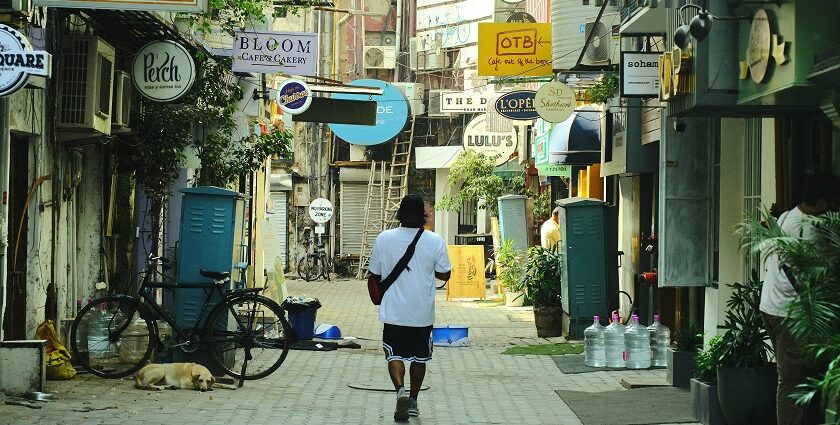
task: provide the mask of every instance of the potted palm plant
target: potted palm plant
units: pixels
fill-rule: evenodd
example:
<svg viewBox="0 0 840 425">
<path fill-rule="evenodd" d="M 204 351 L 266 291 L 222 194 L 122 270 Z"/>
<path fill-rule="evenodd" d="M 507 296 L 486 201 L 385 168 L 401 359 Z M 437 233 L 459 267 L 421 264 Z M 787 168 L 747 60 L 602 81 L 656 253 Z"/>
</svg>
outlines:
<svg viewBox="0 0 840 425">
<path fill-rule="evenodd" d="M 556 337 L 562 335 L 562 321 L 563 315 L 561 295 L 562 261 L 561 255 L 541 247 L 531 247 L 528 251 L 523 280 L 527 299 L 533 306 L 537 336 L 542 337 Z"/>
<path fill-rule="evenodd" d="M 501 244 L 497 253 L 499 268 L 497 275 L 499 281 L 504 288 L 505 294 L 505 302 L 507 306 L 523 306 L 525 299 L 525 290 L 523 278 L 525 270 L 525 257 L 524 252 L 515 248 L 515 241 L 506 238 Z"/>
<path fill-rule="evenodd" d="M 667 349 L 667 360 L 666 379 L 669 384 L 675 387 L 686 387 L 690 385 L 690 381 L 695 369 L 695 361 L 697 353 L 702 347 L 703 343 L 703 329 L 700 325 L 694 323 L 693 322 L 674 332 L 674 346 Z"/>
<path fill-rule="evenodd" d="M 791 335 L 805 347 L 804 355 L 815 364 L 823 366 L 800 387 L 800 391 L 796 396 L 798 402 L 803 405 L 816 400 L 826 409 L 826 423 L 840 423 L 837 413 L 840 402 L 840 243 L 840 212 L 829 212 L 817 217 L 809 218 L 813 231 L 810 239 L 792 238 L 784 233 L 769 211 L 764 210 L 759 216 L 747 219 L 740 227 L 744 246 L 763 255 L 777 254 L 780 263 L 788 266 L 797 283 L 799 290 L 789 308 L 786 324 L 789 328 Z M 822 395 L 819 399 L 813 400 L 816 394 Z"/>
<path fill-rule="evenodd" d="M 716 336 L 710 341 L 708 349 L 697 352 L 696 356 L 694 376 L 690 382 L 692 401 L 692 414 L 702 425 L 722 425 L 726 424 L 721 412 L 717 388 L 717 361 L 720 337 Z"/>
<path fill-rule="evenodd" d="M 775 423 L 776 384 L 777 380 L 776 367 L 770 360 L 773 353 L 759 308 L 761 285 L 757 270 L 753 270 L 751 279 L 746 283 L 734 283 L 730 285 L 732 293 L 726 304 L 727 309 L 723 328 L 727 330 L 721 337 L 715 349 L 717 368 L 718 393 L 722 414 L 729 424 L 755 423 Z"/>
</svg>

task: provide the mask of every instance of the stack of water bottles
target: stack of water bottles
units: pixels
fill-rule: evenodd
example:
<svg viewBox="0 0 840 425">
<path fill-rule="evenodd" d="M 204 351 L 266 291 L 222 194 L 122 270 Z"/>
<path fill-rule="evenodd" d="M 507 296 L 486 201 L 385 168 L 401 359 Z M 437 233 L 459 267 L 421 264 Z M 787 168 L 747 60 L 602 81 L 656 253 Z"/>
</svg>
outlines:
<svg viewBox="0 0 840 425">
<path fill-rule="evenodd" d="M 584 330 L 584 345 L 585 349 L 584 358 L 586 366 L 619 368 L 626 367 L 630 369 L 644 369 L 654 366 L 667 366 L 666 348 L 670 345 L 670 330 L 659 322 L 659 315 L 654 316 L 654 323 L 647 328 L 640 323 L 638 315 L 633 315 L 629 326 L 622 325 L 619 315 L 614 311 L 610 324 L 606 327 L 600 325 L 600 316 L 594 316 L 593 324 Z"/>
</svg>

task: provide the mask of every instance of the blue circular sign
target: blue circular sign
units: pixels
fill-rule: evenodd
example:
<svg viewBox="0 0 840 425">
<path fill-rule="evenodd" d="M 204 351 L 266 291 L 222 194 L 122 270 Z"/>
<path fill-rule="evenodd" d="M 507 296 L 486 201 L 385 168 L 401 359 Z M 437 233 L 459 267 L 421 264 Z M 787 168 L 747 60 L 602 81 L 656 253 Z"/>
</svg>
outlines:
<svg viewBox="0 0 840 425">
<path fill-rule="evenodd" d="M 352 144 L 368 146 L 382 144 L 390 141 L 400 134 L 405 127 L 408 119 L 409 109 L 408 101 L 401 91 L 392 85 L 380 80 L 369 79 L 354 80 L 349 85 L 375 87 L 383 89 L 383 93 L 379 95 L 338 93 L 331 96 L 335 99 L 365 101 L 376 101 L 376 125 L 329 124 L 330 129 L 335 135 Z"/>
<path fill-rule="evenodd" d="M 311 92 L 309 86 L 303 81 L 295 79 L 290 79 L 283 82 L 277 91 L 276 99 L 279 107 L 285 112 L 294 115 L 299 114 L 306 111 L 311 104 L 312 100 Z"/>
</svg>

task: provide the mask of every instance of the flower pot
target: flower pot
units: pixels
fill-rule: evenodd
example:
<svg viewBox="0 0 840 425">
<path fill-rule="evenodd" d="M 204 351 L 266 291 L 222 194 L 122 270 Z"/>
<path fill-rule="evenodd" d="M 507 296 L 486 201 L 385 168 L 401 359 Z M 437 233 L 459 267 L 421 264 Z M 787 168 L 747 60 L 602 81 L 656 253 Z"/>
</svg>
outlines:
<svg viewBox="0 0 840 425">
<path fill-rule="evenodd" d="M 533 309 L 535 321 L 535 325 L 537 329 L 537 337 L 557 337 L 562 335 L 562 322 L 563 312 L 561 307 L 544 307 L 534 306 Z"/>
<path fill-rule="evenodd" d="M 523 292 L 517 292 L 505 291 L 505 305 L 509 307 L 519 307 L 523 306 L 525 297 Z"/>
<path fill-rule="evenodd" d="M 672 348 L 667 348 L 667 361 L 666 378 L 668 383 L 675 387 L 685 387 L 689 386 L 691 377 L 694 375 L 697 351 L 677 351 Z"/>
<path fill-rule="evenodd" d="M 748 423 L 763 424 L 771 424 L 776 423 L 776 401 L 777 373 L 775 364 L 763 367 L 721 367 L 717 368 L 718 386 L 718 396 L 722 414 L 728 424 L 744 424 Z"/>
<path fill-rule="evenodd" d="M 725 425 L 726 423 L 722 415 L 718 398 L 718 391 L 716 385 L 694 379 L 690 379 L 690 383 L 692 400 L 692 416 L 704 425 Z"/>
</svg>

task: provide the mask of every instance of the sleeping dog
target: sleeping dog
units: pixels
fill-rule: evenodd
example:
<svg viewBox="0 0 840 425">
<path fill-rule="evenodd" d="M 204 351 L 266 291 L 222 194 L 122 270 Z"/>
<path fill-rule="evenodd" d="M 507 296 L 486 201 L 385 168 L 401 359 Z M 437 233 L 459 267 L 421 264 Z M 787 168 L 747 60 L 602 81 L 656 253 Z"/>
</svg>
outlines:
<svg viewBox="0 0 840 425">
<path fill-rule="evenodd" d="M 146 390 L 181 389 L 195 389 L 204 392 L 212 389 L 215 379 L 207 368 L 199 364 L 193 363 L 171 363 L 167 364 L 149 364 L 142 368 L 137 374 L 135 378 L 135 384 L 136 388 Z"/>
</svg>

